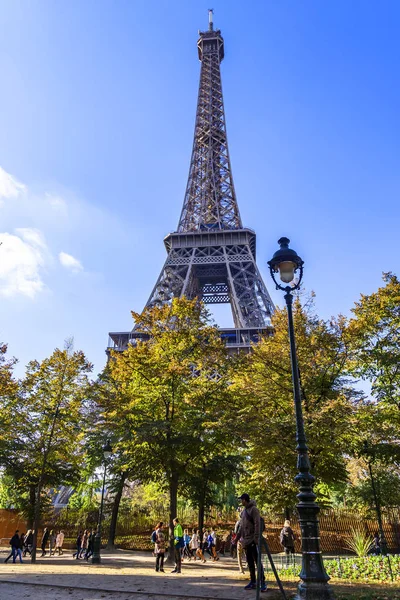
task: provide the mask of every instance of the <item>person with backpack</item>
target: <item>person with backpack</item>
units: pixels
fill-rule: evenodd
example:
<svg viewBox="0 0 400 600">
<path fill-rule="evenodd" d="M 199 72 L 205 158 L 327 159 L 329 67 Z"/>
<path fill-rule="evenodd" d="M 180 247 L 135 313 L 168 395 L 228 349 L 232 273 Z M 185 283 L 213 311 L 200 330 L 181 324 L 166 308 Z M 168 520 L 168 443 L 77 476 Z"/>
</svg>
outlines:
<svg viewBox="0 0 400 600">
<path fill-rule="evenodd" d="M 255 501 L 251 500 L 249 494 L 245 493 L 239 497 L 244 508 L 241 514 L 241 519 L 238 529 L 237 536 L 244 548 L 251 578 L 250 583 L 245 586 L 244 590 L 249 590 L 256 589 L 256 568 L 258 560 L 258 552 L 261 552 L 261 548 L 258 548 L 260 530 L 263 531 L 264 527 L 264 523 L 256 506 Z M 261 592 L 267 592 L 264 570 L 261 564 L 261 571 L 259 574 L 261 585 Z"/>
<path fill-rule="evenodd" d="M 165 537 L 163 531 L 163 522 L 159 522 L 156 527 L 152 534 L 152 540 L 155 544 L 154 553 L 156 557 L 156 563 L 155 568 L 156 572 L 164 572 L 164 568 L 165 544 Z"/>
<path fill-rule="evenodd" d="M 296 538 L 294 533 L 290 525 L 290 520 L 285 520 L 284 525 L 280 533 L 280 542 L 283 547 L 286 554 L 286 566 L 289 566 L 290 562 L 290 553 L 294 556 L 295 552 L 295 545 L 294 543 Z"/>
</svg>

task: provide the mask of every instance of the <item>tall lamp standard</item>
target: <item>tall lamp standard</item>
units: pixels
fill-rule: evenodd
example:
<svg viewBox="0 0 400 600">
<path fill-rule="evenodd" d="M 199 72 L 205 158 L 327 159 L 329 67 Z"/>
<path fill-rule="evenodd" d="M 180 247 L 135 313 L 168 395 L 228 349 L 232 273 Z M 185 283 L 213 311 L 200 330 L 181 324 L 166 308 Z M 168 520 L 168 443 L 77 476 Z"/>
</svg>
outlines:
<svg viewBox="0 0 400 600">
<path fill-rule="evenodd" d="M 101 503 L 98 522 L 97 531 L 94 539 L 92 560 L 92 564 L 101 564 L 101 557 L 100 553 L 101 547 L 101 531 L 103 514 L 104 496 L 105 484 L 107 465 L 107 461 L 112 453 L 112 448 L 109 439 L 106 444 L 103 448 L 104 465 L 103 482 L 102 486 Z"/>
<path fill-rule="evenodd" d="M 313 491 L 313 486 L 315 479 L 311 472 L 303 418 L 298 366 L 296 350 L 292 308 L 294 291 L 300 288 L 303 272 L 303 261 L 294 250 L 289 248 L 290 239 L 283 237 L 278 240 L 280 249 L 275 252 L 272 258 L 268 263 L 271 275 L 277 289 L 285 292 L 284 298 L 287 306 L 291 364 L 296 422 L 296 435 L 298 459 L 297 464 L 299 472 L 295 479 L 300 491 L 297 497 L 299 501 L 297 505 L 301 531 L 302 555 L 302 567 L 300 575 L 301 581 L 299 585 L 296 600 L 333 600 L 334 596 L 331 588 L 328 583 L 329 579 L 324 567 L 320 545 L 319 523 L 318 514 L 320 510 L 318 505 L 315 501 L 316 497 Z M 283 285 L 278 283 L 275 276 L 278 272 Z M 292 281 L 298 271 L 298 278 L 296 282 Z"/>
</svg>

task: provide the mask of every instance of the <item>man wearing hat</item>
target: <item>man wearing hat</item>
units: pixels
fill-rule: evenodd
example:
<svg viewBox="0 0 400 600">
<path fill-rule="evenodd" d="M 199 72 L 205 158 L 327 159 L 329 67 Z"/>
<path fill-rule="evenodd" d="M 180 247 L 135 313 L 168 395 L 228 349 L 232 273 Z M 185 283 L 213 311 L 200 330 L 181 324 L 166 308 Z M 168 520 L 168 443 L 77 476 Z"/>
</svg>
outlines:
<svg viewBox="0 0 400 600">
<path fill-rule="evenodd" d="M 241 518 L 238 533 L 238 539 L 240 539 L 245 550 L 247 562 L 249 568 L 251 581 L 244 589 L 249 590 L 256 589 L 256 567 L 258 559 L 258 544 L 260 528 L 260 513 L 256 506 L 255 501 L 251 500 L 249 494 L 245 493 L 239 497 L 244 508 L 241 514 Z M 264 572 L 262 565 L 261 566 L 260 578 L 261 584 L 261 591 L 267 591 Z"/>
</svg>

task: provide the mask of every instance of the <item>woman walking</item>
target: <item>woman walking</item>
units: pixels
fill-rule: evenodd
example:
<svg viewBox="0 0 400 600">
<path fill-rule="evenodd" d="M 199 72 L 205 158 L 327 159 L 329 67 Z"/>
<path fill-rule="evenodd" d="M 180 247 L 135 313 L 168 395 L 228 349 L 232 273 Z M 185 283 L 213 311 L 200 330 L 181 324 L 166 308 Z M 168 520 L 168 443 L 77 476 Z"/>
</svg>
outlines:
<svg viewBox="0 0 400 600">
<path fill-rule="evenodd" d="M 49 532 L 47 528 L 44 528 L 44 529 L 41 541 L 42 556 L 43 558 L 46 554 L 46 548 L 49 537 Z"/>
<path fill-rule="evenodd" d="M 33 544 L 33 531 L 29 529 L 26 534 L 24 538 L 23 551 L 23 556 L 25 557 L 28 552 L 31 556 Z"/>
<path fill-rule="evenodd" d="M 51 530 L 49 534 L 49 552 L 50 556 L 55 553 L 56 535 L 54 531 L 55 530 Z"/>
<path fill-rule="evenodd" d="M 79 558 L 83 558 L 83 554 L 85 554 L 86 556 L 88 540 L 89 532 L 88 530 L 85 530 L 82 537 L 81 546 L 81 550 L 79 556 Z"/>
<path fill-rule="evenodd" d="M 190 561 L 192 557 L 191 551 L 190 547 L 191 537 L 189 534 L 188 529 L 184 529 L 184 541 L 183 558 L 186 558 Z"/>
<path fill-rule="evenodd" d="M 285 519 L 284 526 L 280 533 L 280 542 L 284 548 L 286 555 L 286 566 L 289 566 L 290 562 L 290 553 L 294 558 L 295 550 L 294 543 L 296 538 L 294 533 L 290 525 L 290 521 Z"/>
<path fill-rule="evenodd" d="M 60 532 L 57 534 L 56 538 L 55 553 L 58 549 L 58 555 L 62 555 L 63 553 L 62 549 L 64 538 L 64 533 L 61 529 Z"/>
<path fill-rule="evenodd" d="M 156 527 L 155 531 L 156 537 L 154 552 L 156 559 L 155 572 L 164 572 L 164 567 L 165 545 L 165 537 L 163 531 L 163 522 L 159 522 Z"/>
<path fill-rule="evenodd" d="M 193 552 L 194 552 L 194 558 L 196 561 L 196 556 L 204 563 L 206 562 L 201 547 L 198 530 L 194 530 L 192 537 L 191 543 Z"/>
</svg>

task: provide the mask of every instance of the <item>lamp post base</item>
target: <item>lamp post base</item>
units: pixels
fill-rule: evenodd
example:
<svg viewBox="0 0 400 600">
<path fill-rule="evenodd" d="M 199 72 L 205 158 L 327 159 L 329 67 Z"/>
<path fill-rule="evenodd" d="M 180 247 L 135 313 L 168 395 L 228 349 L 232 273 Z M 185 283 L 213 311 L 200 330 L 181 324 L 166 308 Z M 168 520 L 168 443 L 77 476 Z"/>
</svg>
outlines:
<svg viewBox="0 0 400 600">
<path fill-rule="evenodd" d="M 91 560 L 92 564 L 100 564 L 101 562 L 101 557 L 100 553 L 101 545 L 101 533 L 97 532 L 94 539 L 93 546 L 93 553 L 92 558 Z"/>
<path fill-rule="evenodd" d="M 295 600 L 334 600 L 334 596 L 332 588 L 328 583 L 309 583 L 301 582 L 298 587 L 298 592 L 294 599 Z"/>
</svg>

